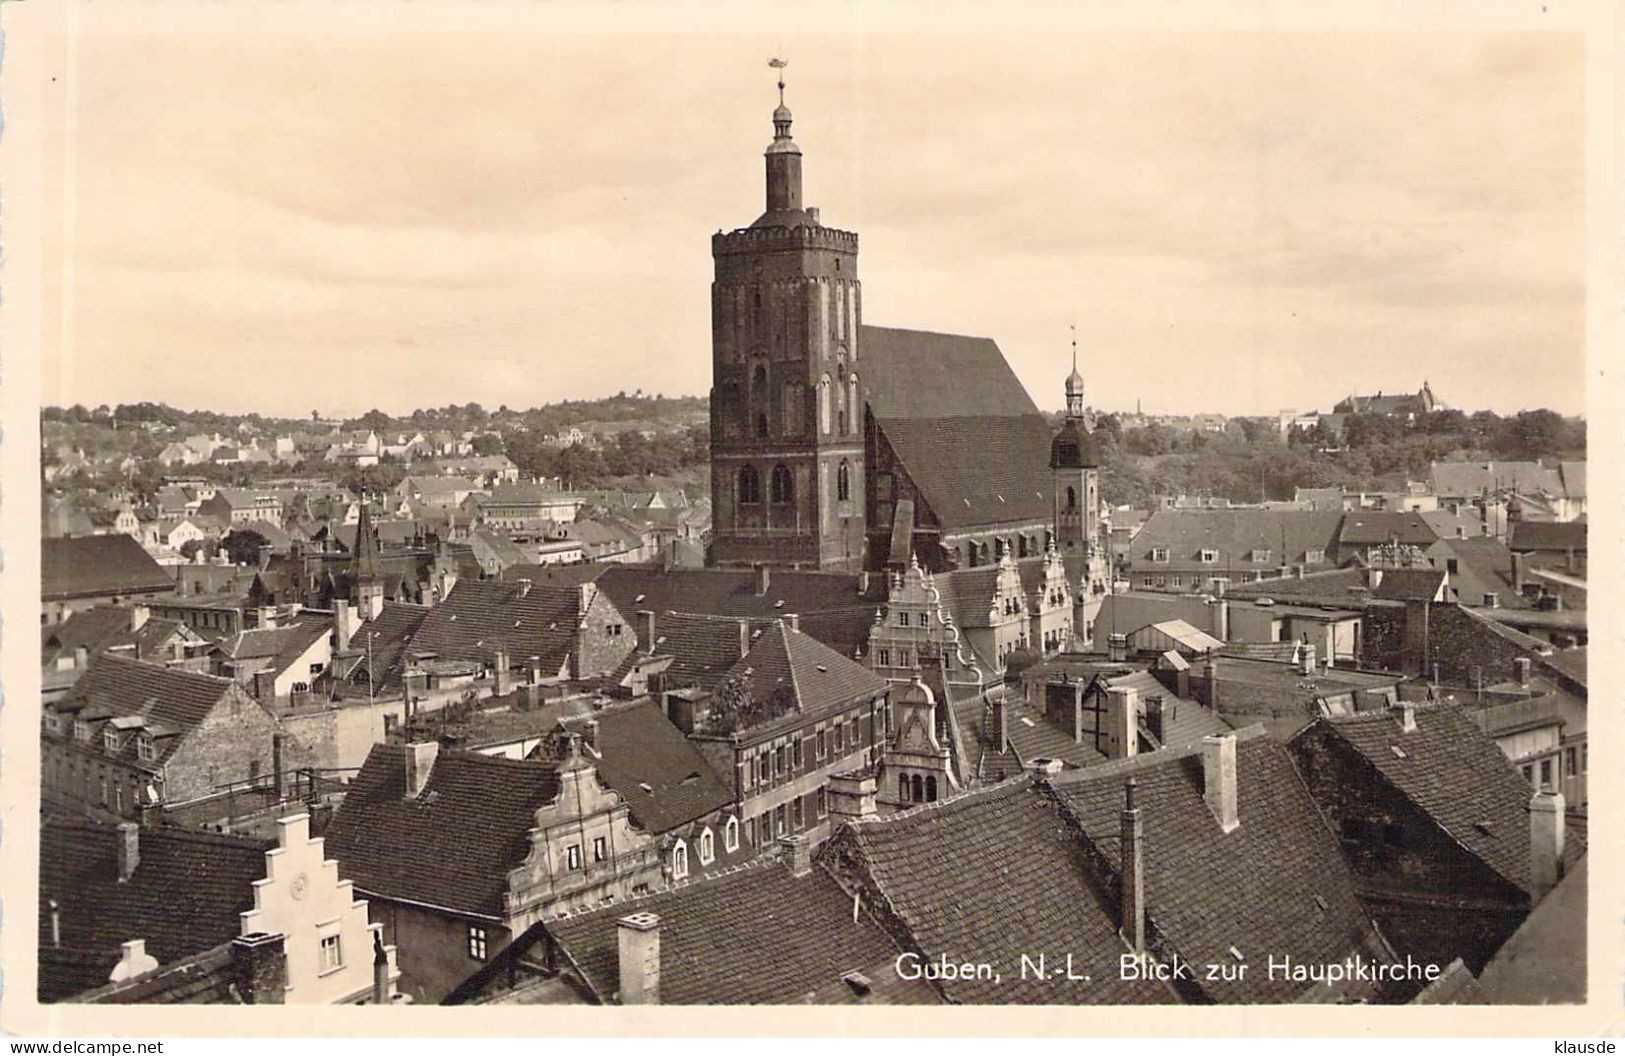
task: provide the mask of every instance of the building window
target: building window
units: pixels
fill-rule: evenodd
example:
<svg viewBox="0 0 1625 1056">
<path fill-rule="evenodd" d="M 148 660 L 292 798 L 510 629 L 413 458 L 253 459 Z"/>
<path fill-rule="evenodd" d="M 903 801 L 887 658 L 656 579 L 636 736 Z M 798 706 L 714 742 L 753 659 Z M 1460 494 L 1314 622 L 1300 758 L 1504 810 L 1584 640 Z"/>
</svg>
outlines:
<svg viewBox="0 0 1625 1056">
<path fill-rule="evenodd" d="M 759 504 L 761 500 L 759 476 L 754 466 L 747 465 L 739 471 L 738 482 L 738 500 L 740 504 L 745 505 Z"/>
<path fill-rule="evenodd" d="M 910 801 L 910 785 L 908 775 L 900 774 L 898 778 L 898 794 L 899 800 L 906 803 Z"/>
<path fill-rule="evenodd" d="M 925 780 L 925 793 L 927 802 L 935 802 L 937 799 L 937 782 L 935 776 L 927 776 Z"/>
<path fill-rule="evenodd" d="M 340 934 L 335 933 L 323 936 L 320 940 L 319 955 L 319 972 L 323 974 L 337 970 L 343 967 L 341 940 Z"/>
<path fill-rule="evenodd" d="M 757 416 L 756 430 L 758 438 L 765 438 L 769 436 L 768 419 L 766 413 L 759 413 Z"/>
<path fill-rule="evenodd" d="M 799 736 L 793 744 L 793 756 L 792 765 L 794 770 L 800 770 L 803 765 L 803 743 Z"/>
<path fill-rule="evenodd" d="M 702 866 L 710 865 L 714 860 L 714 837 L 711 829 L 707 828 L 702 831 L 699 842 L 699 861 Z"/>
<path fill-rule="evenodd" d="M 74 733 L 77 740 L 84 742 L 89 742 L 90 738 L 90 727 L 88 723 L 82 720 L 75 720 L 74 725 Z"/>
<path fill-rule="evenodd" d="M 143 732 L 137 736 L 137 755 L 139 760 L 143 762 L 153 762 L 156 756 L 155 745 L 150 734 Z"/>
<path fill-rule="evenodd" d="M 898 613 L 897 621 L 899 626 L 909 626 L 909 614 L 905 610 Z"/>
<path fill-rule="evenodd" d="M 595 837 L 593 840 L 593 861 L 598 863 L 605 862 L 607 855 L 606 839 L 603 837 Z"/>
<path fill-rule="evenodd" d="M 890 667 L 890 652 L 889 648 L 880 648 L 877 654 L 879 665 L 883 667 Z"/>
<path fill-rule="evenodd" d="M 467 950 L 470 958 L 480 961 L 486 960 L 488 953 L 488 941 L 487 932 L 484 927 L 470 925 L 467 930 Z"/>
<path fill-rule="evenodd" d="M 1183 588 L 1183 576 L 1176 574 L 1170 577 L 1170 585 L 1174 588 Z"/>
<path fill-rule="evenodd" d="M 729 817 L 724 827 L 724 846 L 726 851 L 731 853 L 737 850 L 739 845 L 739 821 L 737 817 Z"/>
<path fill-rule="evenodd" d="M 1547 789 L 1552 787 L 1553 783 L 1553 770 L 1551 758 L 1541 759 L 1539 766 L 1540 770 L 1540 785 L 1542 789 Z"/>
<path fill-rule="evenodd" d="M 839 465 L 837 471 L 837 501 L 848 501 L 850 497 L 850 475 L 849 464 L 843 460 Z"/>
<path fill-rule="evenodd" d="M 787 824 L 787 813 L 785 804 L 780 804 L 774 812 L 775 832 L 782 834 L 788 831 Z"/>
<path fill-rule="evenodd" d="M 815 744 L 815 758 L 821 760 L 826 757 L 828 744 L 827 739 L 827 731 L 823 729 L 819 729 L 816 733 Z M 880 662 L 883 666 L 886 662 L 883 656 Z"/>
<path fill-rule="evenodd" d="M 776 504 L 789 504 L 793 498 L 793 491 L 791 475 L 789 469 L 781 463 L 775 466 L 771 473 L 770 484 L 771 501 Z"/>
<path fill-rule="evenodd" d="M 582 863 L 581 846 L 578 844 L 571 844 L 566 849 L 566 864 L 568 869 L 581 869 Z"/>
<path fill-rule="evenodd" d="M 672 854 L 672 871 L 674 879 L 683 879 L 687 877 L 689 872 L 687 847 L 685 841 L 679 840 L 674 846 Z"/>
<path fill-rule="evenodd" d="M 1575 748 L 1571 746 L 1565 750 L 1564 767 L 1564 772 L 1572 776 L 1578 774 L 1579 770 L 1577 764 L 1577 752 Z"/>
<path fill-rule="evenodd" d="M 822 818 L 826 816 L 827 812 L 827 803 L 826 790 L 820 787 L 817 792 L 816 797 L 816 807 L 817 817 Z"/>
<path fill-rule="evenodd" d="M 111 754 L 116 754 L 119 748 L 118 735 L 116 730 L 110 723 L 104 730 L 103 743 L 105 751 Z"/>
</svg>

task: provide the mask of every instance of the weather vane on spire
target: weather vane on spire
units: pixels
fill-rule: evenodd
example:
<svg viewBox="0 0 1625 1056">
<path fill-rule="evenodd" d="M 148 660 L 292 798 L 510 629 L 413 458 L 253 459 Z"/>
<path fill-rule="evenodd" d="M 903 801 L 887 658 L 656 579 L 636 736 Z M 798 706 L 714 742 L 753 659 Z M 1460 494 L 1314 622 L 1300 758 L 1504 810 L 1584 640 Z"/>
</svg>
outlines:
<svg viewBox="0 0 1625 1056">
<path fill-rule="evenodd" d="M 788 61 L 776 56 L 769 60 L 768 65 L 778 71 L 778 78 L 777 85 L 780 97 L 779 101 L 781 106 L 784 104 L 784 94 L 785 84 L 783 70 L 788 66 Z"/>
<path fill-rule="evenodd" d="M 1077 348 L 1076 325 L 1075 320 L 1070 324 L 1071 337 L 1072 365 L 1073 369 L 1076 370 L 1077 364 Z"/>
</svg>

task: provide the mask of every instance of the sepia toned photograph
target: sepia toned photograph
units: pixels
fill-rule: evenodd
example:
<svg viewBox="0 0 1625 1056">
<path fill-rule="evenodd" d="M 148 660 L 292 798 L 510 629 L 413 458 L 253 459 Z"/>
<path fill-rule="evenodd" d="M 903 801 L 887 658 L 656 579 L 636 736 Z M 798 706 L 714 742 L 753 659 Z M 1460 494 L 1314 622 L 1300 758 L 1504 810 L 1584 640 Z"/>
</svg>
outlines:
<svg viewBox="0 0 1625 1056">
<path fill-rule="evenodd" d="M 38 499 L 38 582 L 17 582 L 22 539 L 7 537 L 7 648 L 38 588 L 38 688 L 7 678 L 7 861 L 30 873 L 26 895 L 6 888 L 6 989 L 73 1035 L 104 1006 L 392 1006 L 339 1031 L 408 1032 L 424 1008 L 454 1009 L 472 1032 L 506 1006 L 889 1006 L 903 1031 L 931 1006 L 1371 1006 L 1584 1006 L 1594 972 L 1617 1004 L 1618 954 L 1589 946 L 1588 714 L 1588 47 L 1574 30 L 1135 30 L 679 29 L 470 24 L 141 28 L 122 13 L 74 3 L 36 60 L 41 208 L 39 342 L 7 349 L 38 364 L 37 422 L 6 423 L 6 446 L 37 441 L 36 476 L 5 488 Z"/>
</svg>

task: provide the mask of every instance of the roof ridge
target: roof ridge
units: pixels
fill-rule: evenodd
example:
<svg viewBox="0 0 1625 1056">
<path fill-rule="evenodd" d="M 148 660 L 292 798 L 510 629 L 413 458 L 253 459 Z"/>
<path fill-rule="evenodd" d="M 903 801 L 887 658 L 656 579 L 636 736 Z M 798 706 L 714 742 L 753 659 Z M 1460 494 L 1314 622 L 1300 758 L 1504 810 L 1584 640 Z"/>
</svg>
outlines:
<svg viewBox="0 0 1625 1056">
<path fill-rule="evenodd" d="M 1185 758 L 1201 755 L 1203 750 L 1201 741 L 1171 748 L 1166 747 L 1127 757 L 1046 777 L 1042 782 L 1052 787 L 1082 784 L 1092 780 L 1103 779 L 1127 772 L 1134 772 L 1175 762 Z M 1238 745 L 1261 740 L 1268 741 L 1265 726 L 1260 722 L 1234 730 L 1225 736 L 1234 736 Z"/>
</svg>

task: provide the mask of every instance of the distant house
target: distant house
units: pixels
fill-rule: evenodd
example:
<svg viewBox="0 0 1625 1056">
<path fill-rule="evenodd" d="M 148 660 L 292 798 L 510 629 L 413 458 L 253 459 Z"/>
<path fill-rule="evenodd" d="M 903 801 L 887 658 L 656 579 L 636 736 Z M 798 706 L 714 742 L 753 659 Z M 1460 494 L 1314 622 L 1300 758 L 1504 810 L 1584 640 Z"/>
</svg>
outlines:
<svg viewBox="0 0 1625 1056">
<path fill-rule="evenodd" d="M 568 523 L 574 520 L 583 503 L 579 496 L 538 485 L 506 484 L 495 487 L 489 495 L 471 494 L 464 501 L 461 508 L 464 514 L 494 528 L 529 528 L 540 522 Z"/>
<path fill-rule="evenodd" d="M 1135 536 L 1119 575 L 1135 588 L 1217 594 L 1231 585 L 1291 575 L 1298 566 L 1310 571 L 1333 567 L 1332 556 L 1343 514 L 1290 510 L 1217 509 L 1211 510 L 1162 509 L 1154 513 Z"/>
<path fill-rule="evenodd" d="M 232 526 L 243 525 L 262 520 L 280 527 L 283 516 L 283 504 L 281 496 L 274 489 L 217 488 L 212 497 L 200 503 L 198 512 L 202 515 L 215 517 Z"/>
<path fill-rule="evenodd" d="M 1406 421 L 1412 421 L 1443 408 L 1434 395 L 1428 383 L 1424 382 L 1422 387 L 1416 394 L 1398 394 L 1386 395 L 1380 391 L 1376 395 L 1365 396 L 1351 395 L 1338 402 L 1333 409 L 1334 414 L 1371 414 L 1400 418 Z"/>
<path fill-rule="evenodd" d="M 414 476 L 405 477 L 393 491 L 398 502 L 411 504 L 415 508 L 442 509 L 455 509 L 461 506 L 471 495 L 484 490 L 483 485 L 471 479 L 453 476 Z"/>
<path fill-rule="evenodd" d="M 42 728 L 42 783 L 48 798 L 90 817 L 141 818 L 146 812 L 219 795 L 227 785 L 274 777 L 277 720 L 237 684 L 230 680 L 105 653 L 96 659 L 61 699 L 45 707 Z"/>
<path fill-rule="evenodd" d="M 314 682 L 326 672 L 332 658 L 331 623 L 326 617 L 312 616 L 290 626 L 242 630 L 219 643 L 221 673 L 249 690 L 262 704 L 269 705 L 294 693 L 308 692 Z"/>
<path fill-rule="evenodd" d="M 175 581 L 132 537 L 120 534 L 97 536 L 42 539 L 42 624 L 60 622 L 72 614 L 94 606 L 162 597 L 175 591 Z"/>
</svg>

